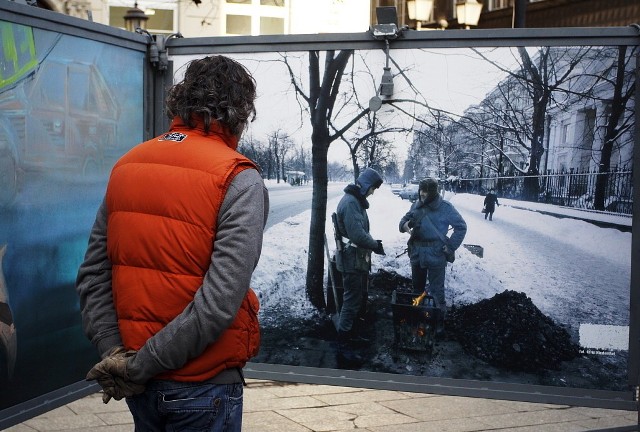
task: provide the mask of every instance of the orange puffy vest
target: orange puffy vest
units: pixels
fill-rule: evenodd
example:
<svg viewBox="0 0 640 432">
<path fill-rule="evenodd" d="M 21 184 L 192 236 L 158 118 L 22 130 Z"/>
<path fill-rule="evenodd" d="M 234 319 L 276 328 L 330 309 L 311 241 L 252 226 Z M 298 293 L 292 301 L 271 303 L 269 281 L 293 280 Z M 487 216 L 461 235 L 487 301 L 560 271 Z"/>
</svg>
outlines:
<svg viewBox="0 0 640 432">
<path fill-rule="evenodd" d="M 148 339 L 160 330 L 191 302 L 210 265 L 219 210 L 230 182 L 238 172 L 256 165 L 235 151 L 237 139 L 214 126 L 206 137 L 201 128 L 189 129 L 175 118 L 170 132 L 136 146 L 118 161 L 112 171 L 106 195 L 108 215 L 107 249 L 112 265 L 113 296 L 123 343 L 127 349 L 140 349 Z M 192 359 L 180 369 L 167 372 L 156 378 L 183 381 L 202 381 L 213 377 L 224 369 L 244 366 L 258 351 L 260 336 L 257 315 L 260 303 L 250 288 L 231 326 L 197 358 Z"/>
</svg>

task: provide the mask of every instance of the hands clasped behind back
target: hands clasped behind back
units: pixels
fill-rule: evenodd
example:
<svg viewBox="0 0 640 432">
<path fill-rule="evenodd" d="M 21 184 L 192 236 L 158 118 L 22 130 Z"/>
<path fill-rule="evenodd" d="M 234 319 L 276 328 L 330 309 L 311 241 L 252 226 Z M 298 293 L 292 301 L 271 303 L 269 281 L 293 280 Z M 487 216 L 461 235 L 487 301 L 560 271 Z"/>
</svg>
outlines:
<svg viewBox="0 0 640 432">
<path fill-rule="evenodd" d="M 96 380 L 103 389 L 103 401 L 105 404 L 109 402 L 111 398 L 118 400 L 144 392 L 145 388 L 144 384 L 136 383 L 130 380 L 127 368 L 127 363 L 136 355 L 137 351 L 133 350 L 127 350 L 123 347 L 118 347 L 112 351 L 112 353 L 96 364 L 87 374 L 86 379 L 90 381 Z"/>
</svg>

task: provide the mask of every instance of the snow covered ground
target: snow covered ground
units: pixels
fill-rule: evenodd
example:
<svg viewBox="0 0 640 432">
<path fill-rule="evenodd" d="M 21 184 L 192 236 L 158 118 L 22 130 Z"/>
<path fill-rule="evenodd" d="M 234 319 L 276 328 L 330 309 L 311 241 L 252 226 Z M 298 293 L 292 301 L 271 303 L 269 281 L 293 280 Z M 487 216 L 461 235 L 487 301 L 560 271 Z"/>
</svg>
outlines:
<svg viewBox="0 0 640 432">
<path fill-rule="evenodd" d="M 530 206 L 532 210 L 540 210 L 540 204 L 502 200 L 490 223 L 481 212 L 483 197 L 469 194 L 455 194 L 447 192 L 445 196 L 458 210 L 467 221 L 468 231 L 464 243 L 483 246 L 484 258 L 478 257 L 462 246 L 457 252 L 457 260 L 447 268 L 446 295 L 448 305 L 474 303 L 506 290 L 524 292 L 541 311 L 576 335 L 581 325 L 594 324 L 625 330 L 629 323 L 629 308 L 631 233 L 597 226 L 580 220 L 556 217 L 518 207 Z M 252 285 L 261 295 L 261 318 L 268 323 L 276 308 L 280 316 L 284 309 L 291 317 L 311 317 L 315 311 L 305 297 L 305 282 L 310 214 L 309 210 L 270 227 L 265 233 L 262 257 L 253 275 Z M 382 269 L 410 277 L 409 261 L 405 251 L 408 234 L 399 232 L 398 223 L 411 204 L 394 195 L 387 184 L 370 197 L 369 215 L 372 235 L 383 242 L 387 256 L 372 255 L 373 272 Z M 340 198 L 328 201 L 326 231 L 332 255 L 334 249 L 330 214 L 334 212 Z M 619 223 L 620 217 L 598 215 L 601 219 Z M 268 188 L 288 187 L 268 182 Z M 631 218 L 621 218 L 629 223 Z"/>
</svg>

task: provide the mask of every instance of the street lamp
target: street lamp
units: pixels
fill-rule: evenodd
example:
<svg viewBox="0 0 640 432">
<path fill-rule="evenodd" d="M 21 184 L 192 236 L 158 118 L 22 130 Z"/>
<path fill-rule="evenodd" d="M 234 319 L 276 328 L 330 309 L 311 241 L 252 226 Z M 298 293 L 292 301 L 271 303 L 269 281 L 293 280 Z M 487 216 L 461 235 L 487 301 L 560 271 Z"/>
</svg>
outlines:
<svg viewBox="0 0 640 432">
<path fill-rule="evenodd" d="M 126 30 L 133 32 L 138 28 L 146 29 L 146 22 L 149 18 L 145 13 L 145 12 L 138 8 L 137 2 L 135 2 L 133 8 L 128 10 L 124 16 L 125 26 Z"/>
<path fill-rule="evenodd" d="M 417 21 L 416 26 L 416 30 L 421 30 L 421 22 L 430 20 L 432 12 L 433 6 L 433 0 L 408 0 L 407 3 L 408 13 L 409 19 Z"/>
<path fill-rule="evenodd" d="M 472 26 L 477 26 L 478 24 L 483 5 L 475 0 L 463 0 L 456 4 L 456 13 L 458 22 L 460 25 L 464 25 L 467 30 Z"/>
</svg>

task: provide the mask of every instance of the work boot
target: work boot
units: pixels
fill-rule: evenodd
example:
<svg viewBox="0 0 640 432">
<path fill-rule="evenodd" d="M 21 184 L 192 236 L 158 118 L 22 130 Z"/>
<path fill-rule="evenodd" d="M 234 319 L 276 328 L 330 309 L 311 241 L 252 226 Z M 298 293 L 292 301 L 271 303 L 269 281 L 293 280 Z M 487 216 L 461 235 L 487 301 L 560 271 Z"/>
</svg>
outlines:
<svg viewBox="0 0 640 432">
<path fill-rule="evenodd" d="M 371 339 L 368 338 L 360 334 L 354 333 L 350 336 L 349 341 L 355 344 L 367 344 L 371 343 Z"/>
<path fill-rule="evenodd" d="M 368 344 L 372 341 L 370 339 L 366 337 L 359 331 L 353 328 L 349 331 L 345 333 L 344 337 L 346 337 L 346 341 L 350 342 L 352 344 L 362 345 L 363 344 Z"/>
<path fill-rule="evenodd" d="M 338 331 L 337 344 L 337 362 L 343 366 L 348 367 L 358 366 L 364 363 L 364 359 L 353 347 L 353 343 L 350 339 L 350 332 Z"/>
</svg>

